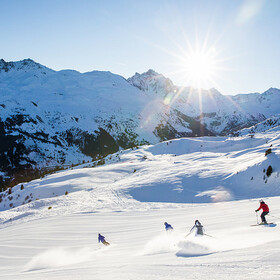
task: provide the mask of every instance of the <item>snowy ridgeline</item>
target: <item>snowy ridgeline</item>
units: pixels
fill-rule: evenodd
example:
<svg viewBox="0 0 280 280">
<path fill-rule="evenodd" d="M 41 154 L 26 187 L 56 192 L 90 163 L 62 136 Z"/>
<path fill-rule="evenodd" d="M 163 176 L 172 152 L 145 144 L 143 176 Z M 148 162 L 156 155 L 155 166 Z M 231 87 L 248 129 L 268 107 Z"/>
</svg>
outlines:
<svg viewBox="0 0 280 280">
<path fill-rule="evenodd" d="M 0 277 L 6 280 L 27 279 L 69 279 L 71 274 L 71 279 L 152 279 L 253 279 L 257 277 L 265 279 L 278 279 L 280 272 L 280 228 L 278 224 L 280 217 L 280 177 L 280 140 L 279 129 L 273 129 L 266 133 L 257 134 L 252 138 L 247 136 L 234 138 L 212 137 L 178 139 L 136 149 L 128 150 L 106 157 L 104 165 L 93 168 L 91 163 L 49 175 L 41 179 L 17 185 L 10 193 L 1 193 L 0 214 L 1 223 L 0 228 Z M 261 226 L 249 227 L 261 220 L 253 211 L 259 207 L 258 197 L 264 198 L 270 208 L 269 222 L 275 222 L 276 226 L 272 227 Z M 197 218 L 202 222 L 207 236 L 196 236 L 192 233 L 186 237 Z M 106 247 L 97 242 L 98 233 L 102 233 L 112 245 Z M 166 221 L 172 224 L 174 232 L 166 232 L 163 225 Z"/>
<path fill-rule="evenodd" d="M 180 87 L 173 85 L 172 81 L 162 75 L 150 70 L 142 74 L 136 74 L 127 80 L 120 76 L 109 72 L 94 71 L 83 74 L 73 70 L 54 71 L 29 59 L 17 62 L 6 62 L 0 59 L 0 138 L 4 144 L 0 156 L 0 182 L 6 180 L 5 185 L 12 179 L 17 182 L 28 179 L 25 172 L 32 174 L 31 178 L 38 178 L 44 173 L 59 166 L 67 166 L 90 161 L 121 150 L 148 143 L 153 144 L 169 139 L 192 136 L 215 135 L 227 135 L 245 127 L 249 127 L 276 115 L 280 110 L 280 90 L 272 88 L 261 94 L 257 93 L 232 96 L 224 96 L 215 89 L 198 91 L 194 89 Z M 271 127 L 265 125 L 265 130 Z"/>
</svg>

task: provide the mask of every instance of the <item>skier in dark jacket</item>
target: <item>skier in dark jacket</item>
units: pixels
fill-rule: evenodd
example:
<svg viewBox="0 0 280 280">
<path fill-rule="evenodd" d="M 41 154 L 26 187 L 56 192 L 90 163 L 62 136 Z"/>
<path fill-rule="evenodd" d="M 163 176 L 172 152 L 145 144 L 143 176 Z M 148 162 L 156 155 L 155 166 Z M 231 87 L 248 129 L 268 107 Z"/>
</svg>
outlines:
<svg viewBox="0 0 280 280">
<path fill-rule="evenodd" d="M 173 227 L 169 224 L 166 222 L 164 223 L 165 227 L 165 230 L 168 231 L 173 230 Z"/>
<path fill-rule="evenodd" d="M 204 235 L 204 230 L 202 224 L 197 220 L 196 219 L 195 223 L 190 232 L 192 232 L 195 228 L 196 230 L 196 235 Z"/>
<path fill-rule="evenodd" d="M 267 224 L 266 218 L 265 217 L 269 212 L 269 208 L 267 204 L 262 200 L 258 201 L 260 202 L 260 205 L 258 209 L 254 211 L 257 212 L 261 209 L 263 210 L 262 214 L 261 215 L 262 223 L 260 224 Z"/>
<path fill-rule="evenodd" d="M 106 241 L 104 236 L 102 236 L 99 232 L 98 236 L 98 240 L 99 244 L 100 242 L 104 244 L 106 246 L 110 245 L 110 243 Z"/>
</svg>

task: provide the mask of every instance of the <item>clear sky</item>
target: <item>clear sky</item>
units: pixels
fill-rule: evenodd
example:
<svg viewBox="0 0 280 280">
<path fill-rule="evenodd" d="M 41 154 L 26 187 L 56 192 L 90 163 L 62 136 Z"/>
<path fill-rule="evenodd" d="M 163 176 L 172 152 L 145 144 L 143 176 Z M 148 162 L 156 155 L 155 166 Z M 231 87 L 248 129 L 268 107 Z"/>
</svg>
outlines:
<svg viewBox="0 0 280 280">
<path fill-rule="evenodd" d="M 128 78 L 136 72 L 142 73 L 151 68 L 168 77 L 177 85 L 192 85 L 194 79 L 202 80 L 201 86 L 208 88 L 215 87 L 224 94 L 233 94 L 265 91 L 270 87 L 280 87 L 280 1 L 276 0 L 169 0 L 67 0 L 0 0 L 0 39 L 0 57 L 7 61 L 14 61 L 30 58 L 55 70 L 74 69 L 83 72 L 95 70 L 106 70 Z M 197 60 L 200 67 L 196 68 Z"/>
</svg>

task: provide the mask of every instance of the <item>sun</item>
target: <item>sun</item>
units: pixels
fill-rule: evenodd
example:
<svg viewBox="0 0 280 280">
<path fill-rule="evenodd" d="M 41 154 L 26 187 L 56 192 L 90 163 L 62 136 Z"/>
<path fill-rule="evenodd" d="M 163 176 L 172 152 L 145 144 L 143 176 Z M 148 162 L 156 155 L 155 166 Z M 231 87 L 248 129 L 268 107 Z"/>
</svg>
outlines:
<svg viewBox="0 0 280 280">
<path fill-rule="evenodd" d="M 212 48 L 207 51 L 195 50 L 185 54 L 182 58 L 181 67 L 182 67 L 182 71 L 187 80 L 186 82 L 191 86 L 197 88 L 201 88 L 206 87 L 213 83 L 215 75 L 216 77 L 217 65 L 218 63 L 216 57 L 216 52 L 214 48 Z"/>
</svg>

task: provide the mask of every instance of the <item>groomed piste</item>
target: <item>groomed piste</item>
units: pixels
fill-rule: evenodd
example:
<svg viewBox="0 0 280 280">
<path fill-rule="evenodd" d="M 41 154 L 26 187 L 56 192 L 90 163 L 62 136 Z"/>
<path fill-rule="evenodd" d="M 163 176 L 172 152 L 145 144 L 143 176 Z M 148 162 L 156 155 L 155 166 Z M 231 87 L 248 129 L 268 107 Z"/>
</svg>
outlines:
<svg viewBox="0 0 280 280">
<path fill-rule="evenodd" d="M 270 211 L 267 220 L 276 224 L 280 223 L 280 180 L 279 176 L 280 156 L 280 144 L 279 129 L 274 129 L 264 133 L 256 134 L 253 138 L 246 136 L 235 138 L 184 138 L 131 150 L 125 150 L 106 158 L 104 166 L 92 167 L 90 163 L 36 180 L 13 187 L 11 194 L 7 192 L 2 193 L 0 234 L 0 279 L 165 279 L 279 279 L 280 246 L 280 226 L 269 227 L 265 226 L 250 227 L 261 220 L 255 213 L 261 197 L 269 205 Z M 196 219 L 201 221 L 208 236 L 197 236 L 193 233 L 187 236 Z M 97 241 L 98 233 L 102 233 L 111 245 L 105 247 Z M 167 220 L 175 229 L 171 232 L 166 232 L 163 225 Z M 272 173 L 268 176 L 267 169 L 272 166 Z M 271 153 L 265 154 L 270 147 Z"/>
</svg>

